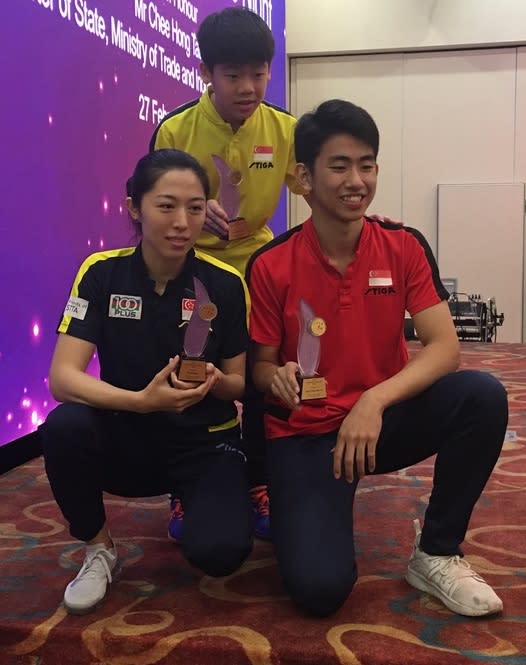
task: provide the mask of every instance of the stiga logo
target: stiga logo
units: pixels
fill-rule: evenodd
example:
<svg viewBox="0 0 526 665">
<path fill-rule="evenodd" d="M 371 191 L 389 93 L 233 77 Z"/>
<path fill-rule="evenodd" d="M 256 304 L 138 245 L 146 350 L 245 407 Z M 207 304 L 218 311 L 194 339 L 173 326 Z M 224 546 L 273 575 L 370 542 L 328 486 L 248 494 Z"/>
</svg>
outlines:
<svg viewBox="0 0 526 665">
<path fill-rule="evenodd" d="M 255 161 L 250 164 L 249 169 L 252 169 L 253 167 L 257 169 L 273 169 L 274 167 L 273 163 L 271 162 L 257 162 Z"/>
<path fill-rule="evenodd" d="M 114 294 L 111 293 L 108 316 L 114 318 L 140 319 L 142 310 L 142 298 L 138 296 Z"/>
<path fill-rule="evenodd" d="M 365 295 L 388 295 L 395 294 L 396 292 L 395 288 L 391 286 L 387 287 L 369 287 L 365 293 Z"/>
</svg>

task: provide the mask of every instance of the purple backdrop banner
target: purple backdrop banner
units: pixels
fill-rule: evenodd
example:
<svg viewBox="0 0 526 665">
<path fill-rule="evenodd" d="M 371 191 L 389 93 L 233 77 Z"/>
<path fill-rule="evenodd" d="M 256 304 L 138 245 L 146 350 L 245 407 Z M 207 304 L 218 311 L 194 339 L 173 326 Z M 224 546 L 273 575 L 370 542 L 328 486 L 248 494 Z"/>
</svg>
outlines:
<svg viewBox="0 0 526 665">
<path fill-rule="evenodd" d="M 285 97 L 284 0 L 39 0 L 3 0 L 1 33 L 4 58 L 0 73 L 2 95 L 0 132 L 3 166 L 0 181 L 1 226 L 0 261 L 0 445 L 35 430 L 54 404 L 48 392 L 47 375 L 56 336 L 55 332 L 74 274 L 84 256 L 92 252 L 134 243 L 124 207 L 124 185 L 138 158 L 146 152 L 153 129 L 165 113 L 200 94 L 203 84 L 198 74 L 199 55 L 196 38 L 197 26 L 208 13 L 230 6 L 246 6 L 261 15 L 271 27 L 278 46 L 267 99 L 283 107 Z M 283 201 L 272 225 L 277 232 L 285 229 L 285 210 Z"/>
</svg>

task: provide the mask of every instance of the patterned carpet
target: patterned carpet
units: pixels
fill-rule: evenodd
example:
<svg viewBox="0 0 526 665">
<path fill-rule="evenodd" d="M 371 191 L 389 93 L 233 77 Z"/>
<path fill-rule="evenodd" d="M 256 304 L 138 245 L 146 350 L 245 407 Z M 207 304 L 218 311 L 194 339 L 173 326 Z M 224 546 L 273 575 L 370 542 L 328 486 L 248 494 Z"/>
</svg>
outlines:
<svg viewBox="0 0 526 665">
<path fill-rule="evenodd" d="M 504 600 L 504 614 L 490 619 L 470 619 L 453 615 L 437 601 L 410 588 L 403 578 L 413 539 L 412 518 L 422 516 L 430 488 L 432 465 L 429 461 L 399 473 L 364 480 L 355 505 L 360 578 L 351 597 L 339 613 L 328 619 L 305 618 L 290 604 L 281 586 L 270 544 L 257 542 L 251 557 L 238 573 L 220 581 L 200 575 L 183 560 L 177 547 L 165 538 L 168 499 L 128 500 L 107 496 L 110 520 L 124 563 L 124 571 L 104 605 L 96 613 L 83 617 L 69 617 L 60 605 L 64 586 L 74 575 L 82 559 L 82 550 L 71 540 L 52 498 L 40 458 L 0 476 L 0 665 L 403 665 L 526 664 L 526 489 L 526 345 L 468 343 L 463 346 L 463 367 L 489 370 L 503 381 L 509 392 L 511 415 L 504 451 L 473 517 L 464 547 L 468 559 L 488 579 Z"/>
</svg>

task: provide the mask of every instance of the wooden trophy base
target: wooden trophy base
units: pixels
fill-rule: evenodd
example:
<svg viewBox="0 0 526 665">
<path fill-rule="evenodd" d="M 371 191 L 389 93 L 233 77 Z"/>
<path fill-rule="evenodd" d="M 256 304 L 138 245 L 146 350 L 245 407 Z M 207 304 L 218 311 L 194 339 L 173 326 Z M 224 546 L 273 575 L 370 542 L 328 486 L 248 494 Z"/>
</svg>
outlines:
<svg viewBox="0 0 526 665">
<path fill-rule="evenodd" d="M 251 235 L 249 228 L 246 221 L 242 216 L 237 218 L 233 219 L 228 222 L 228 240 L 237 240 L 246 238 Z"/>
<path fill-rule="evenodd" d="M 186 358 L 182 357 L 180 365 L 177 373 L 178 379 L 182 381 L 189 382 L 203 383 L 206 379 L 206 360 L 202 359 Z"/>
<path fill-rule="evenodd" d="M 316 399 L 322 399 L 327 397 L 326 382 L 324 378 L 320 376 L 312 377 L 306 377 L 298 376 L 298 381 L 300 385 L 300 400 L 304 401 Z"/>
</svg>

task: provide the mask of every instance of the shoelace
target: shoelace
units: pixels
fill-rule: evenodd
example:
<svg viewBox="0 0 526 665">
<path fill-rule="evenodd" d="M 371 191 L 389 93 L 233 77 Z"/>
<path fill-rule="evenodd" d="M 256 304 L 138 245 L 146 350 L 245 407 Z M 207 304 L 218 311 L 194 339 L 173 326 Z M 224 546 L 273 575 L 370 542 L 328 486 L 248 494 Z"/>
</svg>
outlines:
<svg viewBox="0 0 526 665">
<path fill-rule="evenodd" d="M 482 584 L 488 584 L 472 568 L 468 561 L 458 555 L 453 555 L 444 562 L 444 557 L 440 556 L 435 557 L 431 557 L 431 563 L 433 567 L 432 575 L 439 573 L 440 576 L 445 577 L 451 573 L 449 588 L 453 587 L 458 580 L 470 578 Z M 419 519 L 415 519 L 413 522 L 418 544 L 420 539 L 421 531 Z"/>
<path fill-rule="evenodd" d="M 436 568 L 434 574 L 438 573 L 444 578 L 449 577 L 450 587 L 454 586 L 456 582 L 464 579 L 471 578 L 478 582 L 485 583 L 483 579 L 474 571 L 466 560 L 458 555 L 450 556 L 444 563 L 443 557 L 433 557 L 432 563 L 436 565 Z"/>
<path fill-rule="evenodd" d="M 98 576 L 102 573 L 105 574 L 109 582 L 112 583 L 112 571 L 111 571 L 106 557 L 103 550 L 98 550 L 94 553 L 86 556 L 85 560 L 76 578 L 77 581 L 81 578 L 94 578 Z"/>
<path fill-rule="evenodd" d="M 255 510 L 259 513 L 265 516 L 269 516 L 269 499 L 267 491 L 265 487 L 256 487 L 251 490 L 251 497 Z"/>
</svg>

